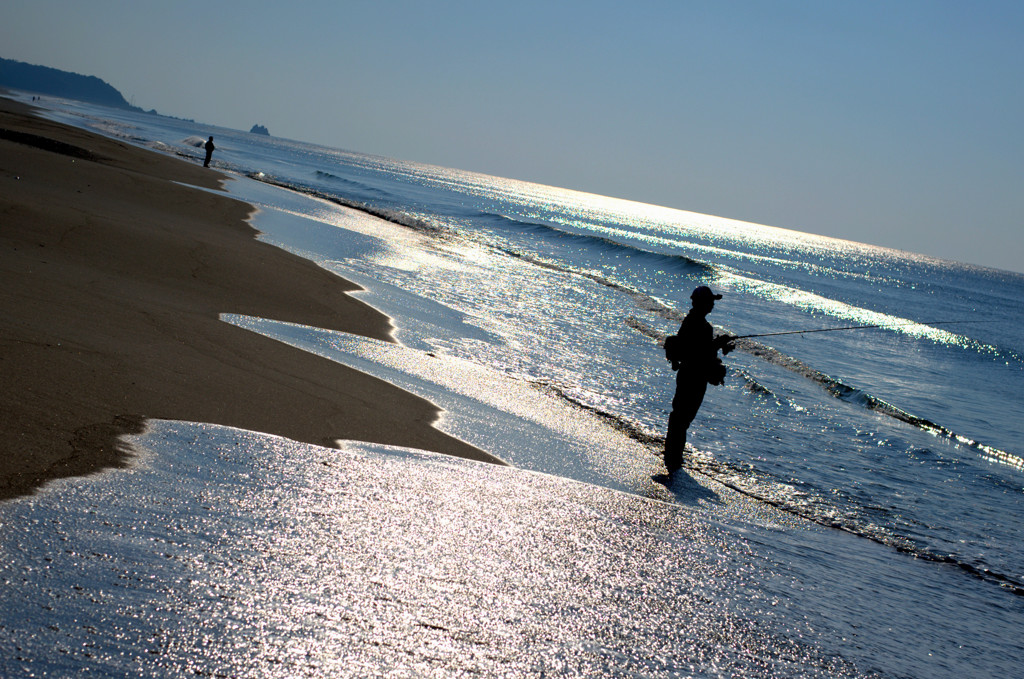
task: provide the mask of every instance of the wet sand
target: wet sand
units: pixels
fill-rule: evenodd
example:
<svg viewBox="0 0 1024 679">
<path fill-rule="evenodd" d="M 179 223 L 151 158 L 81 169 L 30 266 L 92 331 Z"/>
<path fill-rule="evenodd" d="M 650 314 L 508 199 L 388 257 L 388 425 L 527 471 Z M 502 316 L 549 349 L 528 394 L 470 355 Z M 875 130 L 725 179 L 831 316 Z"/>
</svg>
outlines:
<svg viewBox="0 0 1024 679">
<path fill-rule="evenodd" d="M 359 288 L 308 261 L 255 239 L 255 231 L 245 220 L 253 208 L 231 198 L 180 184 L 217 189 L 225 176 L 201 166 L 32 116 L 28 106 L 0 97 L 0 441 L 0 500 L 29 493 L 50 479 L 91 473 L 129 463 L 131 453 L 118 437 L 142 429 L 147 418 L 209 422 L 269 433 L 328 447 L 341 438 L 419 448 L 479 460 L 499 460 L 432 427 L 440 411 L 432 404 L 378 379 L 217 320 L 220 313 L 236 313 L 316 326 L 390 341 L 389 318 L 346 293 Z"/>
</svg>

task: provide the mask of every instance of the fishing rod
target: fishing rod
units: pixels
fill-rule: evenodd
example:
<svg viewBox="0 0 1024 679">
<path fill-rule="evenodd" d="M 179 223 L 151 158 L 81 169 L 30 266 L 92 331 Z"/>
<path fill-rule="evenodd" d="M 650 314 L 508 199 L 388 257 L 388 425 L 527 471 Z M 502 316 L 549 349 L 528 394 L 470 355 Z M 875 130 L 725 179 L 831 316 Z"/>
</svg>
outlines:
<svg viewBox="0 0 1024 679">
<path fill-rule="evenodd" d="M 979 320 L 963 320 L 959 321 L 917 322 L 900 323 L 896 324 L 877 324 L 817 329 L 788 331 L 768 333 L 753 334 L 733 337 L 732 340 L 739 339 L 788 335 L 840 331 L 856 330 L 878 328 L 892 328 L 916 325 L 929 325 L 927 326 L 937 325 L 971 323 L 984 322 Z"/>
</svg>

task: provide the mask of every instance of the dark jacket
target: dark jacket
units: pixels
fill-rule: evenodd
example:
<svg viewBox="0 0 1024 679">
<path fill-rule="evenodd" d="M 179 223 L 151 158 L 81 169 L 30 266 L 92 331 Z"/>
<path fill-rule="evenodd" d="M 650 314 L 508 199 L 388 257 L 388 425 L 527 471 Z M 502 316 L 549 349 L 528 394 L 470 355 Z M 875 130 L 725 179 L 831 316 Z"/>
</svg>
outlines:
<svg viewBox="0 0 1024 679">
<path fill-rule="evenodd" d="M 702 315 L 691 310 L 683 320 L 677 335 L 667 338 L 665 346 L 666 356 L 672 363 L 673 370 L 679 370 L 678 379 L 700 381 L 704 380 L 712 384 L 722 384 L 725 374 L 724 366 L 718 356 L 718 352 L 723 343 L 715 338 L 713 326 Z"/>
</svg>

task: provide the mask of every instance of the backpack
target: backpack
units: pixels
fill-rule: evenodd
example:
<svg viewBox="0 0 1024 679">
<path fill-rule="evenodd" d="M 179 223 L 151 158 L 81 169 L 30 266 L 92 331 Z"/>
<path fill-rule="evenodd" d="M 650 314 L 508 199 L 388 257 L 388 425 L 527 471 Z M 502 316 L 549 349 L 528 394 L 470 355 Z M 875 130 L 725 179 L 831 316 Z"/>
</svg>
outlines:
<svg viewBox="0 0 1024 679">
<path fill-rule="evenodd" d="M 678 370 L 682 362 L 683 356 L 680 355 L 682 347 L 680 339 L 678 335 L 668 335 L 664 341 L 665 358 L 672 364 L 672 370 Z"/>
</svg>

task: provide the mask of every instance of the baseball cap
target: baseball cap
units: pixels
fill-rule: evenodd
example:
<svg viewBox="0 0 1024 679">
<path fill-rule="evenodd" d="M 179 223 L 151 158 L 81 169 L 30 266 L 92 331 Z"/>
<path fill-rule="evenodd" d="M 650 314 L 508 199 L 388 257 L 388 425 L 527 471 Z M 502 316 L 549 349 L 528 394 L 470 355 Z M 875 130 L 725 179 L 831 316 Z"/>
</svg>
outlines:
<svg viewBox="0 0 1024 679">
<path fill-rule="evenodd" d="M 698 286 L 691 295 L 691 299 L 695 300 L 698 299 L 709 299 L 718 300 L 722 299 L 722 295 L 713 293 L 711 289 L 707 286 Z"/>
</svg>

